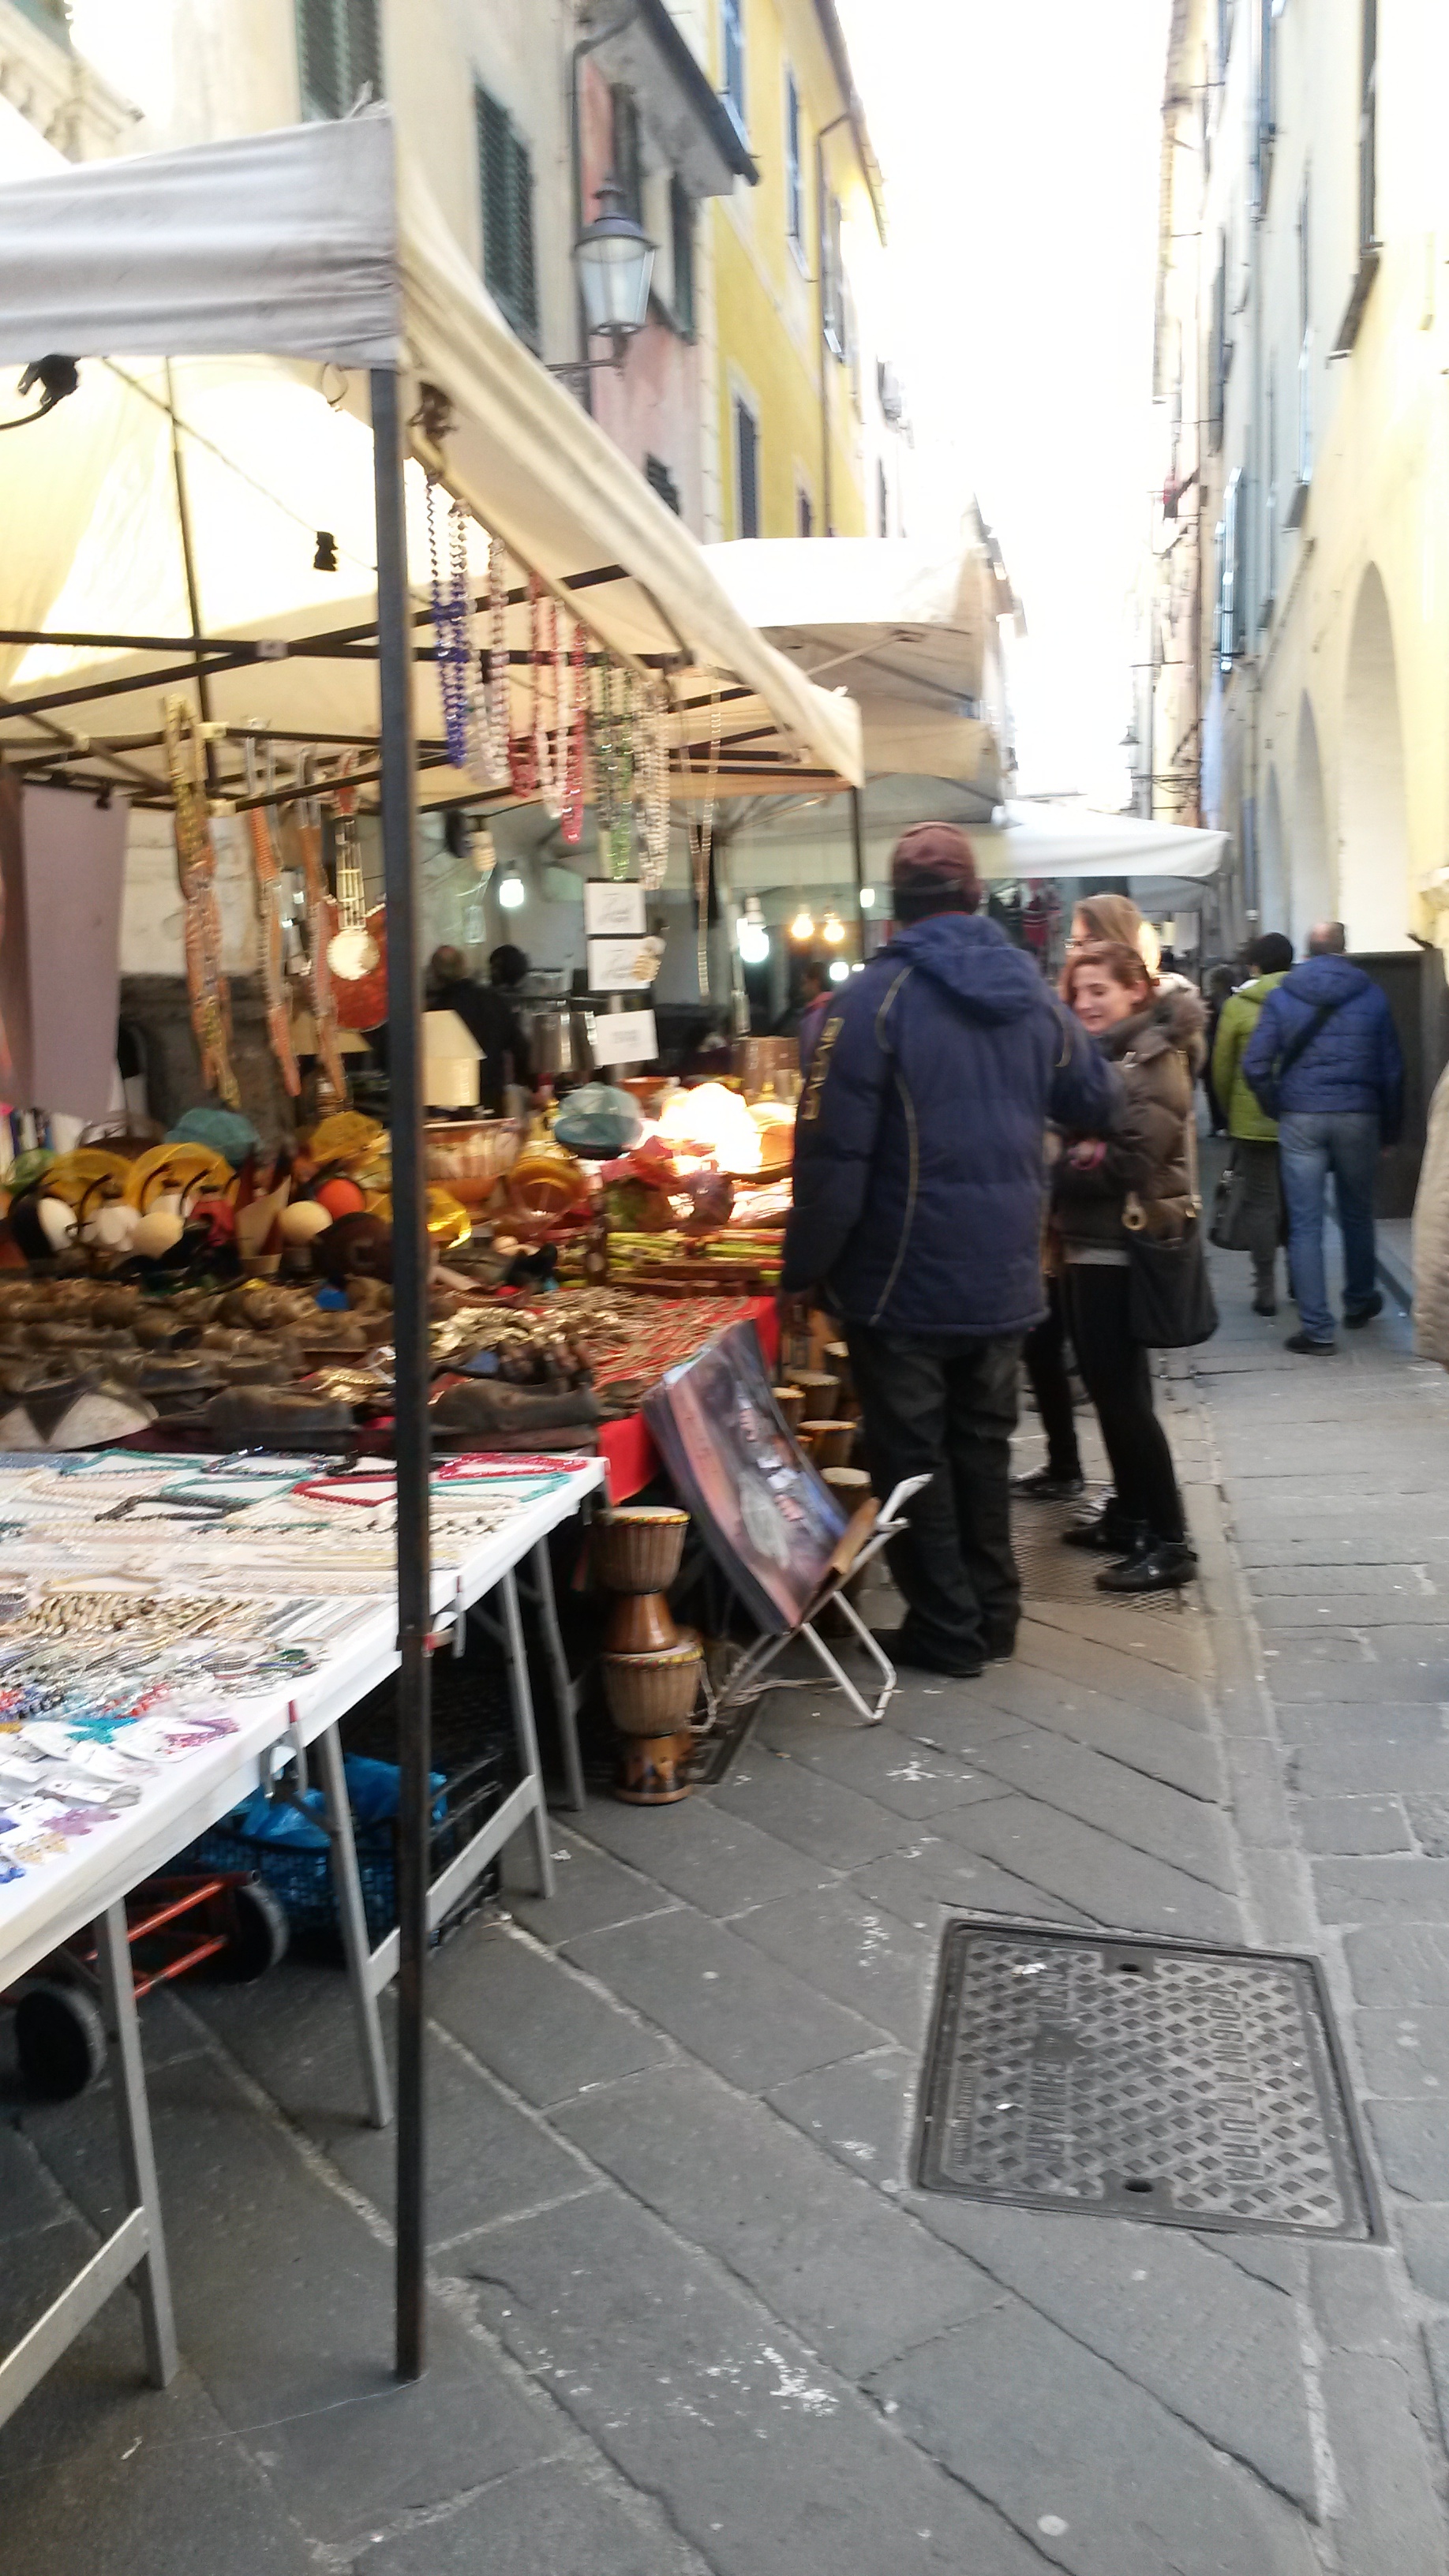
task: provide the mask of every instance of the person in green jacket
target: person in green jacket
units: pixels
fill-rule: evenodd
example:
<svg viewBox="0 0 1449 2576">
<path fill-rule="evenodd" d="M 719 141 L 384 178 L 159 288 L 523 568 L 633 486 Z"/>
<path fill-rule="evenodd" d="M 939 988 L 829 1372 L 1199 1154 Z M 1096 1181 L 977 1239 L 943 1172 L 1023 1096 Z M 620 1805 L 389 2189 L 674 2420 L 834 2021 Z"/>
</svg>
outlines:
<svg viewBox="0 0 1449 2576">
<path fill-rule="evenodd" d="M 1212 1057 L 1213 1084 L 1225 1114 L 1237 1180 L 1237 1222 L 1242 1244 L 1251 1254 L 1254 1270 L 1253 1312 L 1269 1317 L 1276 1313 L 1276 1254 L 1283 1232 L 1277 1125 L 1260 1107 L 1241 1070 L 1241 1061 L 1265 1001 L 1294 963 L 1293 943 L 1281 933 L 1260 936 L 1248 953 L 1254 976 L 1228 998 L 1221 1011 Z"/>
</svg>

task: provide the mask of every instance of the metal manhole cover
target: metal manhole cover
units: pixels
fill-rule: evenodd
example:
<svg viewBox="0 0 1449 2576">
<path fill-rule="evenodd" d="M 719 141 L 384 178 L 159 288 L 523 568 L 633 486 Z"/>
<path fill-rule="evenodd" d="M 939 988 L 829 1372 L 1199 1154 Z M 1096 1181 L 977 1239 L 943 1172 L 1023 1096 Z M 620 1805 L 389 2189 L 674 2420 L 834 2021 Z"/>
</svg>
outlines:
<svg viewBox="0 0 1449 2576">
<path fill-rule="evenodd" d="M 921 2188 L 1019 2205 L 1114 2215 L 1205 2230 L 1270 2231 L 1367 2240 L 1383 2234 L 1326 1993 L 1316 1961 L 1289 1955 L 955 1922 L 947 1930 L 925 2083 L 918 2171 Z"/>
</svg>

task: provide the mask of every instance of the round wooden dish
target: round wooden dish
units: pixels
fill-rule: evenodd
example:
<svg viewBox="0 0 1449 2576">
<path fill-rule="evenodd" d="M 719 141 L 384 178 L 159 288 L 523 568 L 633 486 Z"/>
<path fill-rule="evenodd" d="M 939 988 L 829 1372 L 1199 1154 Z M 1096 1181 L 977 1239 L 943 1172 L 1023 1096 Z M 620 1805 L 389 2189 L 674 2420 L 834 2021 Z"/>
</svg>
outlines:
<svg viewBox="0 0 1449 2576">
<path fill-rule="evenodd" d="M 834 1375 L 820 1372 L 790 1369 L 787 1373 L 788 1382 L 801 1389 L 806 1398 L 806 1409 L 810 1420 L 821 1421 L 833 1415 L 839 1410 L 840 1382 Z"/>
<path fill-rule="evenodd" d="M 855 1426 L 851 1423 L 829 1419 L 820 1421 L 807 1421 L 800 1426 L 800 1438 L 818 1468 L 843 1468 L 849 1465 L 855 1441 Z"/>
</svg>

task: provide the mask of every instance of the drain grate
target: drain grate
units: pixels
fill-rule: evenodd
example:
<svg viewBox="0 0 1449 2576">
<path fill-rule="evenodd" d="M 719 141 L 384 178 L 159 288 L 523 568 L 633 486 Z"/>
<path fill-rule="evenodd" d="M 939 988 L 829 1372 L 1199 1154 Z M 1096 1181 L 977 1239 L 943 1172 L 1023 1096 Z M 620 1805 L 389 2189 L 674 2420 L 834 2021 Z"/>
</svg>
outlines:
<svg viewBox="0 0 1449 2576">
<path fill-rule="evenodd" d="M 1059 1603 L 1079 1602 L 1102 1610 L 1109 1599 L 1096 1586 L 1095 1578 L 1109 1560 L 1093 1552 L 1062 1546 L 1061 1534 L 1080 1513 L 1084 1505 L 1061 1506 L 1027 1502 L 1015 1505 L 1012 1514 L 1012 1540 L 1026 1602 L 1036 1599 Z M 1193 1597 L 1174 1590 L 1131 1597 L 1131 1615 L 1179 1617 L 1190 1607 Z"/>
<path fill-rule="evenodd" d="M 922 2188 L 1026 2206 L 1100 2213 L 1208 2230 L 1269 2231 L 1366 2240 L 1382 2234 L 1326 1993 L 1316 1961 L 1287 1955 L 956 1922 L 947 1929 L 925 2087 L 918 2173 Z"/>
</svg>

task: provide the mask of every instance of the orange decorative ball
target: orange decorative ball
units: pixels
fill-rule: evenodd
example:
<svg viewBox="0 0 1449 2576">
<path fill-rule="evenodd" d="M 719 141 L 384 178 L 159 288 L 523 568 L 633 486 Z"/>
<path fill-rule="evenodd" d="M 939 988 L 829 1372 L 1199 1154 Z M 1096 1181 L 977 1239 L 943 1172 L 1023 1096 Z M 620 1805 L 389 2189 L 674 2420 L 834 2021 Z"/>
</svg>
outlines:
<svg viewBox="0 0 1449 2576">
<path fill-rule="evenodd" d="M 346 1176 L 337 1176 L 323 1183 L 314 1193 L 315 1200 L 333 1220 L 363 1212 L 366 1206 L 366 1194 L 356 1181 Z"/>
</svg>

